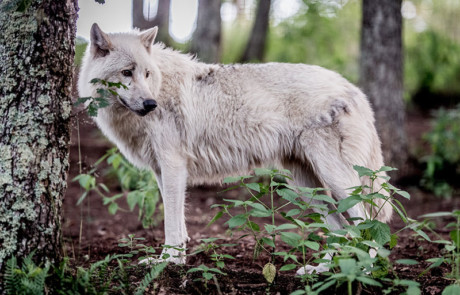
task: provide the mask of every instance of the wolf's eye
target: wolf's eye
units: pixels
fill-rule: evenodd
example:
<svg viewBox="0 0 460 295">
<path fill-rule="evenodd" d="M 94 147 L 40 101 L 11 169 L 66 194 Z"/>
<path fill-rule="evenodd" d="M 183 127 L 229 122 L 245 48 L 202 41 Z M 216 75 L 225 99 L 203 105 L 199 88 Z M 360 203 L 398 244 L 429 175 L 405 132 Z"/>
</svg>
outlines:
<svg viewBox="0 0 460 295">
<path fill-rule="evenodd" d="M 127 77 L 131 77 L 132 75 L 132 71 L 130 70 L 123 70 L 122 73 L 123 76 Z"/>
<path fill-rule="evenodd" d="M 150 72 L 148 70 L 146 73 L 146 78 L 148 78 L 150 74 Z"/>
</svg>

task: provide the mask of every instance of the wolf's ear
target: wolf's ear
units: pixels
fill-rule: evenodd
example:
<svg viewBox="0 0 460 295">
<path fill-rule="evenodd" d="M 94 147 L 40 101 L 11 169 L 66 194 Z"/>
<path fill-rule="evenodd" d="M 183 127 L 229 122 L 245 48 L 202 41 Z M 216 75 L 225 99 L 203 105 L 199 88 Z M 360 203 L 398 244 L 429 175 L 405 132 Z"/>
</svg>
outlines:
<svg viewBox="0 0 460 295">
<path fill-rule="evenodd" d="M 158 27 L 156 26 L 152 28 L 141 33 L 140 36 L 141 41 L 144 46 L 149 50 L 155 39 L 157 35 L 158 31 Z"/>
<path fill-rule="evenodd" d="M 109 51 L 112 47 L 112 45 L 109 38 L 107 34 L 104 33 L 96 23 L 94 23 L 91 28 L 90 36 L 91 42 L 91 48 L 92 52 L 95 57 L 103 57 L 109 54 Z"/>
</svg>

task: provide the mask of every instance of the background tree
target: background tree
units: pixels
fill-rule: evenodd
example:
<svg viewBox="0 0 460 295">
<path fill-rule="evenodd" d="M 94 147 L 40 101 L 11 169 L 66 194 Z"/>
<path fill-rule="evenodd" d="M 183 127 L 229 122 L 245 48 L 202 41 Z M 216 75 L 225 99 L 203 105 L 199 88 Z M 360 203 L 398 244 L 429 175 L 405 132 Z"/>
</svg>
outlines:
<svg viewBox="0 0 460 295">
<path fill-rule="evenodd" d="M 405 106 L 403 100 L 403 64 L 402 29 L 401 0 L 383 0 L 379 1 L 363 0 L 362 11 L 362 24 L 360 70 L 360 85 L 371 101 L 375 113 L 377 129 L 381 139 L 384 156 L 386 164 L 404 170 L 407 158 L 407 140 L 404 126 L 405 114 Z"/>
<path fill-rule="evenodd" d="M 62 200 L 66 187 L 69 147 L 69 123 L 71 111 L 71 96 L 77 9 L 77 1 L 29 0 L 31 1 L 0 1 L 0 93 L 0 269 L 0 273 L 4 272 L 5 262 L 11 255 L 21 258 L 33 251 L 37 260 L 42 261 L 47 258 L 53 261 L 59 259 L 61 252 L 61 210 Z"/>
<path fill-rule="evenodd" d="M 246 47 L 242 57 L 241 58 L 240 62 L 258 61 L 262 61 L 264 56 L 267 36 L 269 25 L 270 10 L 271 4 L 271 0 L 259 0 L 254 24 Z"/>
<path fill-rule="evenodd" d="M 190 46 L 190 52 L 196 53 L 200 60 L 210 63 L 216 63 L 220 61 L 221 39 L 221 16 L 220 12 L 221 4 L 221 0 L 199 0 L 197 23 L 196 31 L 193 34 Z"/>
<path fill-rule="evenodd" d="M 151 18 L 147 19 L 144 16 L 144 0 L 133 0 L 132 16 L 133 22 L 133 27 L 141 30 L 145 30 L 151 28 L 155 26 L 159 26 L 159 31 L 156 40 L 165 43 L 168 47 L 171 43 L 171 38 L 169 34 L 169 29 L 170 7 L 171 0 L 158 0 L 158 4 L 157 11 L 156 15 Z"/>
</svg>

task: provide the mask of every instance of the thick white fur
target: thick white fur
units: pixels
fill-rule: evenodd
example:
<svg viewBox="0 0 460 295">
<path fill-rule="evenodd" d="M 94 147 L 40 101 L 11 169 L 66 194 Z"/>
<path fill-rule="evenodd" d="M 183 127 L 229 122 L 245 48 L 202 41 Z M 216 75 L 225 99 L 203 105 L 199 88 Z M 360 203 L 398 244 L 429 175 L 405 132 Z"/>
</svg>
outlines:
<svg viewBox="0 0 460 295">
<path fill-rule="evenodd" d="M 124 83 L 130 89 L 117 91 L 131 109 L 124 106 L 119 99 L 113 98 L 110 106 L 99 110 L 96 120 L 98 126 L 111 141 L 115 143 L 130 162 L 139 167 L 152 169 L 157 177 L 165 208 L 165 244 L 183 247 L 188 239 L 184 214 L 186 184 L 219 183 L 225 176 L 243 174 L 258 166 L 284 167 L 292 171 L 296 184 L 303 186 L 321 186 L 329 188 L 332 196 L 339 200 L 347 196 L 347 188 L 363 184 L 351 166 L 355 164 L 378 170 L 383 164 L 380 143 L 374 124 L 373 112 L 364 94 L 338 74 L 317 66 L 278 63 L 235 65 L 211 65 L 198 62 L 189 56 L 153 43 L 157 28 L 141 33 L 135 31 L 127 33 L 105 34 L 97 26 L 92 33 L 92 41 L 84 58 L 79 79 L 79 96 L 94 96 L 97 86 L 88 82 L 94 78 Z M 153 98 L 159 106 L 144 117 L 136 115 L 132 110 L 140 109 L 145 98 Z M 336 229 L 347 223 L 342 214 L 331 214 L 326 217 L 326 222 Z M 365 218 L 368 210 L 359 205 L 348 210 L 349 216 Z M 385 223 L 391 218 L 392 208 L 387 203 L 377 218 Z M 132 69 L 133 77 L 125 77 L 120 72 L 125 69 Z M 185 258 L 181 256 L 169 258 L 176 263 L 185 263 Z M 170 254 L 181 254 L 174 250 L 168 250 Z"/>
</svg>

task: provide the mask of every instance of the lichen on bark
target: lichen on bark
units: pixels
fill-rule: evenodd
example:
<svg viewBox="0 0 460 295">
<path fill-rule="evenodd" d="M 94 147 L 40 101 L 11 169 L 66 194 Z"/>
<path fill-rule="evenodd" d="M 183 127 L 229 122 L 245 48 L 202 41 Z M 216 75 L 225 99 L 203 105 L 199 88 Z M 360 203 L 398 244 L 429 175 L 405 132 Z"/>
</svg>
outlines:
<svg viewBox="0 0 460 295">
<path fill-rule="evenodd" d="M 60 217 L 62 200 L 66 187 L 68 164 L 69 126 L 76 17 L 77 9 L 77 0 L 62 1 L 42 0 L 27 1 L 28 6 L 24 10 L 18 11 L 18 6 L 25 1 L 7 0 L 0 2 L 0 92 L 0 273 L 4 272 L 5 260 L 14 255 L 22 258 L 33 250 L 38 260 L 56 260 L 61 254 Z"/>
</svg>

